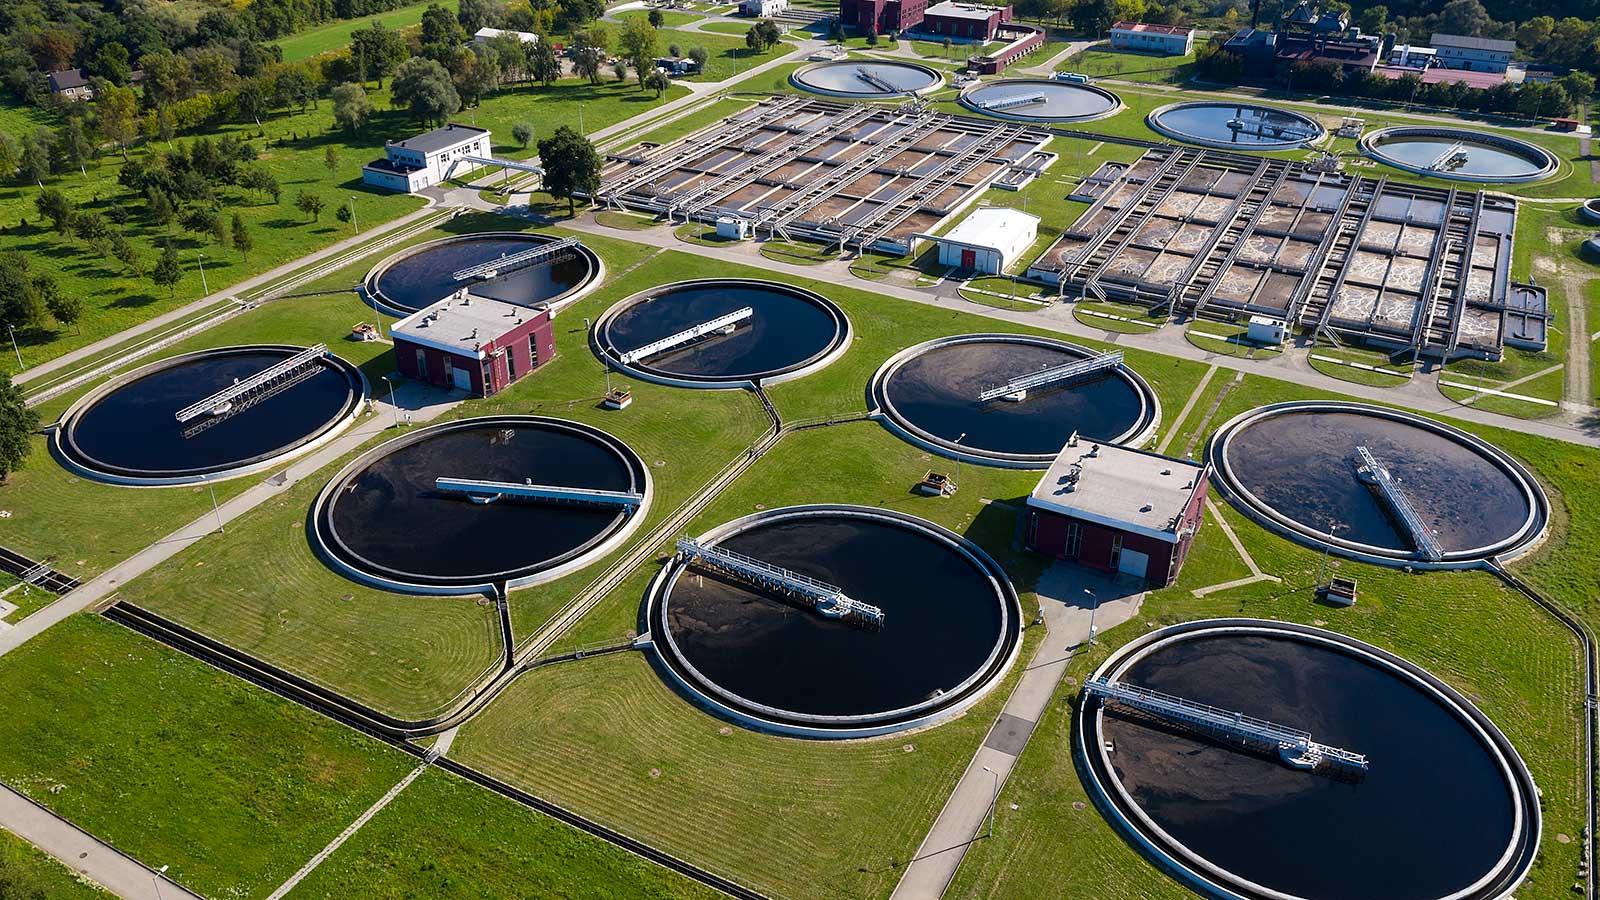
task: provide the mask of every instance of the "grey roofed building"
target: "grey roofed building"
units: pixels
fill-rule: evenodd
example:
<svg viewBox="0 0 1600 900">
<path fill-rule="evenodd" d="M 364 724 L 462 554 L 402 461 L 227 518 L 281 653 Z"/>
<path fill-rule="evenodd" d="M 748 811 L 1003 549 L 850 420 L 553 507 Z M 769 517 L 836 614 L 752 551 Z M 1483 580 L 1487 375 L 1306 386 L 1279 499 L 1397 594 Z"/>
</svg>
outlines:
<svg viewBox="0 0 1600 900">
<path fill-rule="evenodd" d="M 1509 53 L 1514 52 L 1516 45 L 1515 41 L 1467 36 L 1462 36 L 1443 33 L 1434 33 L 1430 39 L 1430 45 L 1436 48 L 1448 46 L 1467 49 Z"/>
<path fill-rule="evenodd" d="M 393 143 L 396 146 L 426 154 L 452 148 L 479 135 L 489 133 L 488 129 L 454 123 Z"/>
<path fill-rule="evenodd" d="M 87 99 L 93 96 L 93 92 L 88 79 L 82 69 L 68 69 L 50 73 L 47 79 L 48 87 L 52 94 L 61 95 L 73 99 Z"/>
</svg>

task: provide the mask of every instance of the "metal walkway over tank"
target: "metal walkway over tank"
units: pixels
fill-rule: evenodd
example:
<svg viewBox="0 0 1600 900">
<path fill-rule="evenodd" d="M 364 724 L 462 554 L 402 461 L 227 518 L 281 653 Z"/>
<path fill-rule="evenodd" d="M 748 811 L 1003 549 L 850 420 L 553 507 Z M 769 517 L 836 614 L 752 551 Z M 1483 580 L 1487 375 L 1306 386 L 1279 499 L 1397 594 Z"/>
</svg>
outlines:
<svg viewBox="0 0 1600 900">
<path fill-rule="evenodd" d="M 1097 676 L 1086 681 L 1084 690 L 1104 703 L 1115 703 L 1203 733 L 1214 738 L 1276 752 L 1285 764 L 1298 769 L 1313 769 L 1323 764 L 1355 772 L 1366 772 L 1370 766 L 1365 755 L 1314 742 L 1308 732 L 1157 691 Z"/>
<path fill-rule="evenodd" d="M 738 323 L 753 316 L 753 308 L 747 306 L 707 321 L 620 355 L 621 363 L 629 364 L 690 342 L 713 333 L 730 333 L 736 328 Z"/>
<path fill-rule="evenodd" d="M 857 67 L 855 71 L 856 77 L 882 93 L 901 93 L 901 91 L 885 80 L 862 67 Z"/>
<path fill-rule="evenodd" d="M 541 502 L 609 507 L 620 506 L 634 511 L 643 503 L 643 495 L 637 492 L 594 489 L 536 484 L 527 479 L 522 483 L 447 477 L 437 477 L 435 484 L 439 491 L 467 494 L 473 502 L 485 504 L 495 502 L 504 497 L 510 497 Z"/>
<path fill-rule="evenodd" d="M 320 343 L 241 381 L 174 413 L 178 423 L 186 423 L 203 414 L 220 415 L 230 411 L 233 402 L 254 392 L 268 388 L 278 381 L 292 376 L 305 367 L 314 365 L 329 352 L 325 344 Z"/>
<path fill-rule="evenodd" d="M 451 277 L 456 281 L 463 281 L 475 278 L 486 280 L 548 261 L 581 245 L 578 238 L 564 238 L 523 251 L 507 255 L 454 272 Z"/>
<path fill-rule="evenodd" d="M 1362 480 L 1375 486 L 1392 516 L 1406 531 L 1416 550 L 1431 561 L 1436 562 L 1443 558 L 1444 551 L 1398 482 L 1364 445 L 1356 448 L 1360 464 L 1357 471 Z"/>
<path fill-rule="evenodd" d="M 737 552 L 685 538 L 677 540 L 676 547 L 679 555 L 686 563 L 698 565 L 750 585 L 807 605 L 826 618 L 838 619 L 872 629 L 882 628 L 886 617 L 879 607 L 857 601 L 844 594 L 841 588 Z"/>
<path fill-rule="evenodd" d="M 460 157 L 453 161 L 445 176 L 447 181 L 452 176 L 455 168 L 464 163 L 468 163 L 480 166 L 497 166 L 514 170 L 541 175 L 545 175 L 545 170 L 541 167 L 531 163 L 494 157 L 484 157 L 469 155 Z"/>
<path fill-rule="evenodd" d="M 998 111 L 1046 103 L 1047 97 L 1043 94 L 1035 94 L 1003 98 L 981 104 L 981 108 L 988 111 Z"/>
<path fill-rule="evenodd" d="M 1112 368 L 1123 363 L 1124 351 L 1116 350 L 1054 366 L 1014 378 L 1003 385 L 981 391 L 978 401 L 985 402 L 1002 397 L 1018 400 L 1025 399 L 1028 390 L 1071 380 Z"/>
</svg>

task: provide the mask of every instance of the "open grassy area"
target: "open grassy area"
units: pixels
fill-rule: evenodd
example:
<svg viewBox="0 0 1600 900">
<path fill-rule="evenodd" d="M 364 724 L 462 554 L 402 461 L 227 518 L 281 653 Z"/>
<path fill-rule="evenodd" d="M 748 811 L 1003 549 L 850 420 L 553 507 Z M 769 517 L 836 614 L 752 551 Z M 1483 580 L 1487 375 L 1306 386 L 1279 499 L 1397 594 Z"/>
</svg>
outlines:
<svg viewBox="0 0 1600 900">
<path fill-rule="evenodd" d="M 409 6 L 358 18 L 333 22 L 305 30 L 274 42 L 282 51 L 284 61 L 291 62 L 349 48 L 352 31 L 370 26 L 372 22 L 380 22 L 387 28 L 399 30 L 417 26 L 429 5 L 439 5 L 453 12 L 459 7 L 459 0 L 427 0 Z"/>
<path fill-rule="evenodd" d="M 1322 343 L 1310 349 L 1308 361 L 1312 368 L 1332 377 L 1358 384 L 1382 387 L 1393 387 L 1409 382 L 1415 367 L 1408 359 L 1396 362 L 1389 353 L 1352 347 L 1340 347 Z"/>
<path fill-rule="evenodd" d="M 1077 300 L 1073 305 L 1073 317 L 1082 324 L 1114 333 L 1149 333 L 1164 325 L 1167 319 L 1162 315 L 1153 315 L 1146 306 L 1108 301 L 1090 300 Z"/>
<path fill-rule="evenodd" d="M 657 10 L 662 18 L 661 29 L 677 29 L 701 20 L 703 16 L 692 13 L 672 10 Z M 617 19 L 622 21 L 637 20 L 648 20 L 651 11 L 641 10 L 631 10 L 616 15 Z"/>
<path fill-rule="evenodd" d="M 1063 63 L 1063 70 L 1088 75 L 1092 77 L 1156 84 L 1174 84 L 1184 82 L 1193 71 L 1195 59 L 1193 54 L 1182 56 L 1167 56 L 1116 50 L 1111 49 L 1109 42 L 1102 42 L 1077 53 Z"/>
<path fill-rule="evenodd" d="M 1253 359 L 1263 359 L 1277 356 L 1282 350 L 1277 347 L 1258 344 L 1249 340 L 1246 336 L 1248 330 L 1246 326 L 1206 320 L 1196 320 L 1185 328 L 1185 338 L 1193 345 L 1208 352 Z"/>
<path fill-rule="evenodd" d="M 658 46 L 664 53 L 670 44 L 678 44 L 685 52 L 694 47 L 703 47 L 709 52 L 709 59 L 702 72 L 680 79 L 698 82 L 711 82 L 720 81 L 794 51 L 794 45 L 783 41 L 759 53 L 753 52 L 745 44 L 742 32 L 736 35 L 699 31 L 688 31 L 667 27 L 658 30 Z M 741 90 L 747 88 L 741 84 Z"/>
<path fill-rule="evenodd" d="M 393 900 L 415 897 L 508 900 L 536 897 L 596 897 L 612 889 L 637 898 L 681 898 L 721 896 L 677 874 L 436 769 L 421 776 L 287 896 L 293 900 L 358 897 Z"/>
<path fill-rule="evenodd" d="M 38 850 L 19 837 L 0 828 L 0 896 L 22 900 L 94 900 L 113 896 L 92 883 L 81 879 L 71 870 Z"/>
<path fill-rule="evenodd" d="M 210 897 L 265 897 L 401 777 L 412 765 L 405 757 L 298 706 L 94 616 L 74 616 L 0 659 L 0 690 L 10 699 L 0 723 L 0 780 L 122 850 Z"/>
<path fill-rule="evenodd" d="M 759 248 L 761 255 L 782 262 L 804 265 L 817 265 L 839 258 L 837 248 L 830 250 L 819 244 L 800 241 L 788 241 L 776 238 L 770 238 L 761 242 Z"/>
</svg>

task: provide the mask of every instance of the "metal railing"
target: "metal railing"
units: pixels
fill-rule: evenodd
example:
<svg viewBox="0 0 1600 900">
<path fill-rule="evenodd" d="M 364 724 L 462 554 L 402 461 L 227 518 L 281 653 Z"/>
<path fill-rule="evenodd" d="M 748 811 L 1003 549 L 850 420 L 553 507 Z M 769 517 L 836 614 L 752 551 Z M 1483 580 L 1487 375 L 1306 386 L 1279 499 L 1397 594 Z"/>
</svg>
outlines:
<svg viewBox="0 0 1600 900">
<path fill-rule="evenodd" d="M 507 496 L 544 502 L 600 506 L 620 506 L 635 510 L 643 503 L 643 494 L 630 491 L 620 491 L 535 484 L 528 480 L 520 483 L 449 477 L 436 477 L 435 488 L 446 492 L 467 494 L 474 502 L 490 503 Z"/>
<path fill-rule="evenodd" d="M 219 414 L 227 411 L 233 400 L 269 385 L 273 382 L 291 375 L 303 367 L 314 364 L 329 352 L 325 344 L 320 343 L 241 381 L 174 413 L 178 423 L 185 423 L 205 413 Z"/>
<path fill-rule="evenodd" d="M 626 365 L 690 342 L 712 333 L 720 331 L 727 333 L 737 328 L 737 323 L 753 316 L 753 308 L 747 306 L 707 321 L 620 355 L 620 361 Z"/>
<path fill-rule="evenodd" d="M 841 588 L 802 574 L 734 551 L 684 538 L 676 542 L 678 554 L 688 563 L 698 565 L 729 576 L 753 586 L 802 602 L 827 618 L 839 619 L 875 629 L 884 626 L 884 614 L 879 607 L 857 601 L 844 594 Z"/>
<path fill-rule="evenodd" d="M 1436 562 L 1443 558 L 1444 551 L 1398 482 L 1365 446 L 1357 446 L 1356 451 L 1361 464 L 1357 473 L 1376 486 L 1392 515 L 1407 532 L 1416 549 L 1429 560 Z"/>
<path fill-rule="evenodd" d="M 452 280 L 463 281 L 474 278 L 491 279 L 515 270 L 532 266 L 579 246 L 580 242 L 577 238 L 567 237 L 520 252 L 499 257 L 452 273 Z"/>
<path fill-rule="evenodd" d="M 978 401 L 983 402 L 1014 394 L 1025 394 L 1027 390 L 1074 379 L 1115 367 L 1123 363 L 1124 353 L 1120 349 L 1050 367 L 1017 377 L 1000 386 L 981 391 Z"/>
</svg>

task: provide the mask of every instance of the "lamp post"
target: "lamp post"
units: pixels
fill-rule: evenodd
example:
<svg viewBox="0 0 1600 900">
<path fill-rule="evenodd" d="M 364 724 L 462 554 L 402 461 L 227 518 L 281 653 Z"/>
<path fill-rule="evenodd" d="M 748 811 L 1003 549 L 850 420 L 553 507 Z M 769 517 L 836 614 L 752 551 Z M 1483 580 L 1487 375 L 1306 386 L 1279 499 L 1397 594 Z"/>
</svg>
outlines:
<svg viewBox="0 0 1600 900">
<path fill-rule="evenodd" d="M 359 226 L 356 217 L 356 212 L 354 204 L 354 199 L 353 195 L 349 195 L 348 200 L 349 207 L 351 214 L 351 220 L 353 231 L 357 233 L 359 232 Z"/>
<path fill-rule="evenodd" d="M 220 514 L 220 509 L 215 494 L 214 485 L 207 473 L 200 476 L 207 486 L 213 506 L 214 515 L 216 519 L 217 527 L 217 531 L 222 534 L 225 530 Z"/>
<path fill-rule="evenodd" d="M 25 365 L 20 354 L 20 350 L 16 340 L 13 326 L 8 321 L 7 327 L 11 342 L 19 365 L 19 369 L 26 369 Z"/>
<path fill-rule="evenodd" d="M 197 257 L 199 268 L 199 272 L 202 279 L 203 295 L 209 295 L 209 290 L 204 270 L 203 261 L 203 252 L 198 252 Z"/>
<path fill-rule="evenodd" d="M 168 865 L 162 865 L 156 872 L 152 873 L 152 883 L 156 894 L 157 900 L 162 900 L 162 895 L 160 887 L 160 878 L 168 869 Z"/>
<path fill-rule="evenodd" d="M 398 408 L 395 401 L 395 387 L 388 374 L 380 377 L 389 386 L 389 400 L 393 414 L 395 426 L 398 427 L 400 423 L 398 412 Z"/>
<path fill-rule="evenodd" d="M 955 439 L 956 451 L 956 489 L 959 490 L 961 482 L 961 467 L 962 461 L 959 448 L 961 441 L 965 439 L 968 433 L 964 432 Z"/>
<path fill-rule="evenodd" d="M 998 800 L 999 780 L 1001 775 L 989 766 L 984 766 L 983 771 L 990 773 L 993 777 L 993 789 L 990 806 L 989 804 L 988 827 L 986 837 L 992 838 L 994 819 Z"/>
<path fill-rule="evenodd" d="M 1088 638 L 1088 645 L 1093 646 L 1096 641 L 1097 627 L 1095 622 L 1099 601 L 1099 599 L 1092 589 L 1085 588 L 1084 593 L 1091 599 L 1091 614 Z"/>
</svg>

